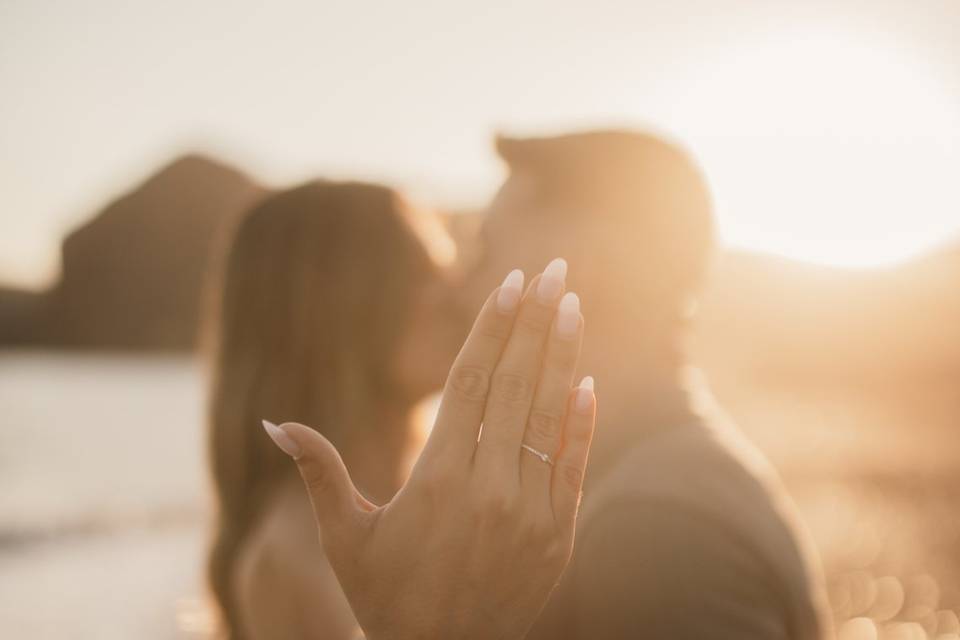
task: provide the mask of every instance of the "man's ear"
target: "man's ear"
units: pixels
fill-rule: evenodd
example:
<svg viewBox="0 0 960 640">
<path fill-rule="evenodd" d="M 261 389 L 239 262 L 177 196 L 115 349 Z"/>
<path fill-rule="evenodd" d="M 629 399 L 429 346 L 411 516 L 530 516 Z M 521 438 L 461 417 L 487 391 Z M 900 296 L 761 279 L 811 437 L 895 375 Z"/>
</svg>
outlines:
<svg viewBox="0 0 960 640">
<path fill-rule="evenodd" d="M 541 153 L 541 146 L 536 138 L 519 138 L 497 133 L 495 137 L 495 148 L 500 158 L 507 164 L 512 172 L 534 163 L 537 154 Z"/>
<path fill-rule="evenodd" d="M 521 169 L 513 169 L 498 191 L 495 200 L 501 207 L 505 206 L 514 209 L 524 209 L 530 207 L 536 200 L 537 186 L 533 176 Z"/>
<path fill-rule="evenodd" d="M 516 139 L 510 137 L 498 132 L 495 136 L 494 146 L 498 155 L 509 165 L 516 161 Z"/>
</svg>

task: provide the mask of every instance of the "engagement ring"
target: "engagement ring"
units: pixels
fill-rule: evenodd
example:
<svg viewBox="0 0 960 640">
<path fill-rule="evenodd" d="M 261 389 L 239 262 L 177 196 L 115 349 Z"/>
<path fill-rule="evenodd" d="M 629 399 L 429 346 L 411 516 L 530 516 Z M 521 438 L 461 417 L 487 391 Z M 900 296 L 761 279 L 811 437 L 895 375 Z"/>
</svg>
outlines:
<svg viewBox="0 0 960 640">
<path fill-rule="evenodd" d="M 554 464 L 549 455 L 534 448 L 526 444 L 521 444 L 522 448 L 536 456 L 543 462 L 551 466 L 555 465 Z"/>
</svg>

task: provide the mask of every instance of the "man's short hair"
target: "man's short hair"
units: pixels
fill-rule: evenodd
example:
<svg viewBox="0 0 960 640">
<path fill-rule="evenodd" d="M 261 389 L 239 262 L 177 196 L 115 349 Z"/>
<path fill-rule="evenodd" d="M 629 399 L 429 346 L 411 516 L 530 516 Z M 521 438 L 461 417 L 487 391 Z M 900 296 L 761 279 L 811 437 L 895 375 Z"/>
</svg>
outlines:
<svg viewBox="0 0 960 640">
<path fill-rule="evenodd" d="M 706 182 L 692 159 L 679 147 L 653 135 L 622 130 L 578 132 L 554 137 L 532 138 L 497 137 L 496 149 L 514 175 L 523 176 L 525 183 L 531 183 L 529 196 L 538 208 L 574 211 L 609 222 L 608 247 L 596 247 L 599 256 L 616 244 L 632 252 L 635 246 L 637 262 L 636 276 L 670 297 L 686 297 L 700 285 L 711 259 L 715 243 L 715 229 L 711 200 Z"/>
</svg>

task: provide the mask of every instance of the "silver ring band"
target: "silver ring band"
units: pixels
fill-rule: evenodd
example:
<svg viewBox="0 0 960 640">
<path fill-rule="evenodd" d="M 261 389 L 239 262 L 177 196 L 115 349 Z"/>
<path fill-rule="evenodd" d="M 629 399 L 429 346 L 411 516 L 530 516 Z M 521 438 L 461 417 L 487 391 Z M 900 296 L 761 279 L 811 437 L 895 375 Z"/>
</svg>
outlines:
<svg viewBox="0 0 960 640">
<path fill-rule="evenodd" d="M 552 460 L 549 455 L 534 448 L 526 444 L 521 444 L 522 449 L 526 450 L 539 458 L 543 462 L 551 466 L 554 466 L 554 462 Z"/>
</svg>

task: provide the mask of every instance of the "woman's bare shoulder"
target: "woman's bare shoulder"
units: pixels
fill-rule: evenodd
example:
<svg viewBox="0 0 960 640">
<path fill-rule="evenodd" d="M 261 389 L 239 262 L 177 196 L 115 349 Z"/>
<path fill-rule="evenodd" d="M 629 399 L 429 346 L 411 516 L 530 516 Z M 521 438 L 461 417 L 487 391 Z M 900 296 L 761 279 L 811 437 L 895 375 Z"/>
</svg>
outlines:
<svg viewBox="0 0 960 640">
<path fill-rule="evenodd" d="M 236 596 L 245 625 L 253 638 L 311 638 L 322 630 L 324 638 L 354 638 L 355 620 L 333 572 L 323 553 L 309 505 L 302 491 L 282 489 L 266 510 L 252 533 L 238 559 L 235 584 Z"/>
</svg>

